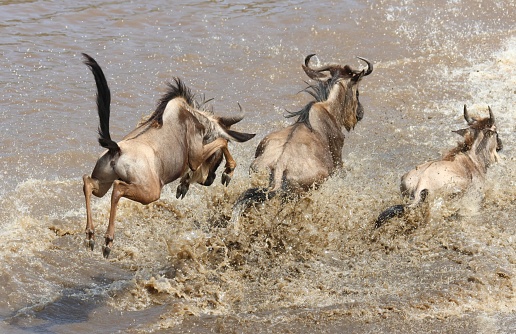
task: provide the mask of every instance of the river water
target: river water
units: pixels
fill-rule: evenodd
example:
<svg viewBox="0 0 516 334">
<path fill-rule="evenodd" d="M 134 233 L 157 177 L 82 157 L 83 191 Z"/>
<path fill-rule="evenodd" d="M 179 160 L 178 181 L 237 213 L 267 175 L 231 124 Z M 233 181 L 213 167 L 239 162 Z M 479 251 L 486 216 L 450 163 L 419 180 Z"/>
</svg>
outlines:
<svg viewBox="0 0 516 334">
<path fill-rule="evenodd" d="M 451 333 L 511 333 L 516 331 L 516 236 L 516 155 L 512 147 L 516 139 L 516 5 L 515 1 L 487 0 L 202 1 L 36 1 L 0 1 L 0 40 L 2 60 L 0 114 L 0 333 L 280 333 L 367 333 L 444 332 Z M 229 147 L 239 165 L 228 188 L 217 182 L 211 187 L 192 186 L 184 200 L 175 199 L 176 182 L 165 187 L 161 200 L 146 206 L 125 199 L 120 202 L 114 248 L 108 261 L 103 258 L 99 246 L 92 253 L 84 245 L 85 213 L 81 175 L 90 173 L 101 150 L 96 141 L 95 81 L 81 59 L 82 51 L 92 55 L 104 69 L 112 92 L 111 134 L 118 141 L 149 113 L 173 76 L 181 77 L 193 91 L 214 99 L 214 112 L 227 116 L 237 112 L 239 102 L 246 110 L 246 117 L 236 128 L 257 134 L 253 140 Z M 290 204 L 273 201 L 249 211 L 236 235 L 227 224 L 232 204 L 242 191 L 263 181 L 247 174 L 257 143 L 270 131 L 289 124 L 285 110 L 296 111 L 310 100 L 308 94 L 300 94 L 307 78 L 300 67 L 305 56 L 316 52 L 315 62 L 347 64 L 359 69 L 364 64 L 354 56 L 369 58 L 376 70 L 361 82 L 361 101 L 366 112 L 363 120 L 347 135 L 343 152 L 344 168 L 322 186 Z M 461 109 L 465 103 L 473 114 L 486 115 L 487 105 L 492 107 L 504 145 L 500 162 L 490 168 L 484 188 L 452 202 L 433 201 L 430 216 L 392 222 L 376 232 L 372 229 L 375 217 L 386 207 L 400 202 L 399 177 L 418 163 L 438 158 L 460 139 L 450 131 L 465 127 Z M 110 195 L 93 201 L 94 220 L 100 237 L 107 227 Z"/>
</svg>

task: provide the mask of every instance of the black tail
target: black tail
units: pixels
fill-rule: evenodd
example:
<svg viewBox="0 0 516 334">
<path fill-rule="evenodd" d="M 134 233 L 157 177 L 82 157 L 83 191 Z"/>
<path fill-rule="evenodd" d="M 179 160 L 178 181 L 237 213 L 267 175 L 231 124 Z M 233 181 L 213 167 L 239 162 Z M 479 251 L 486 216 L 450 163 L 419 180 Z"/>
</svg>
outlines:
<svg viewBox="0 0 516 334">
<path fill-rule="evenodd" d="M 232 219 L 238 219 L 241 214 L 250 206 L 255 203 L 262 203 L 272 198 L 276 195 L 275 191 L 270 192 L 267 188 L 250 188 L 243 193 L 237 200 L 233 207 Z"/>
<path fill-rule="evenodd" d="M 380 227 L 387 221 L 392 218 L 397 217 L 401 217 L 405 212 L 405 205 L 395 205 L 388 208 L 381 213 L 378 217 L 375 223 L 375 228 L 379 228 Z"/>
<path fill-rule="evenodd" d="M 402 217 L 405 213 L 407 208 L 414 208 L 418 206 L 425 201 L 428 194 L 428 189 L 424 189 L 420 191 L 419 202 L 414 203 L 409 206 L 401 204 L 392 206 L 383 211 L 378 217 L 375 223 L 375 228 L 379 228 L 386 222 L 390 219 L 396 217 Z"/>
<path fill-rule="evenodd" d="M 85 59 L 84 64 L 88 66 L 93 74 L 96 82 L 97 90 L 97 104 L 100 123 L 98 130 L 99 137 L 98 141 L 101 146 L 109 150 L 110 153 L 116 153 L 120 151 L 120 149 L 117 143 L 111 139 L 109 130 L 110 104 L 111 100 L 110 91 L 104 74 L 101 68 L 93 58 L 83 52 L 82 54 Z"/>
</svg>

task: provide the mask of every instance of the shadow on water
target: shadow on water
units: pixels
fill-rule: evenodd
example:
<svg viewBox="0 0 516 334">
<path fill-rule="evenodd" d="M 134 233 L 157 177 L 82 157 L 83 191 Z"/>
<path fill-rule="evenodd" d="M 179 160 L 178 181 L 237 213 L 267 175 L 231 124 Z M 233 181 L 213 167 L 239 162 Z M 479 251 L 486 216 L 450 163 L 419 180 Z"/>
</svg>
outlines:
<svg viewBox="0 0 516 334">
<path fill-rule="evenodd" d="M 6 323 L 16 328 L 35 333 L 54 333 L 50 328 L 57 325 L 65 325 L 69 324 L 87 322 L 90 318 L 92 312 L 103 305 L 113 292 L 112 284 L 116 282 L 102 274 L 92 278 L 92 283 L 69 289 L 64 289 L 59 297 L 51 301 L 43 301 L 23 308 L 14 312 L 9 318 L 5 319 Z M 122 288 L 129 283 L 123 283 L 121 287 Z"/>
</svg>

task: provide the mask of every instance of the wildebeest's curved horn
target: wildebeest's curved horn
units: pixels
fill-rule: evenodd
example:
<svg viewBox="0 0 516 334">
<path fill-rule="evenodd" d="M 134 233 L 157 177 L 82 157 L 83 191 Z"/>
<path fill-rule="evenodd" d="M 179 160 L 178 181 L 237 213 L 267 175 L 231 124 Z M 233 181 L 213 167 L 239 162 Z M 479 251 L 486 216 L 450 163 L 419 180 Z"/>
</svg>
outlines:
<svg viewBox="0 0 516 334">
<path fill-rule="evenodd" d="M 492 125 L 493 124 L 495 123 L 495 118 L 491 108 L 489 107 L 491 106 L 488 106 L 489 114 Z"/>
<path fill-rule="evenodd" d="M 245 142 L 253 138 L 257 134 L 252 134 L 235 131 L 229 129 L 230 126 L 241 121 L 244 117 L 244 111 L 241 105 L 238 103 L 240 111 L 240 115 L 235 116 L 231 117 L 220 117 L 218 121 L 228 128 L 224 130 L 227 134 L 231 137 L 226 139 L 234 140 L 238 142 Z"/>
<path fill-rule="evenodd" d="M 231 130 L 226 130 L 226 133 L 230 136 L 232 140 L 234 140 L 238 142 L 245 142 L 253 138 L 256 134 L 245 133 Z"/>
<path fill-rule="evenodd" d="M 364 76 L 366 76 L 370 74 L 371 72 L 372 74 L 373 68 L 373 64 L 371 62 L 364 58 L 359 56 L 357 56 L 357 58 L 363 61 L 368 65 L 368 69 L 367 70 L 363 75 Z"/>
<path fill-rule="evenodd" d="M 469 125 L 470 125 L 475 122 L 474 121 L 470 116 L 469 116 L 466 105 L 464 105 L 464 118 Z"/>
<path fill-rule="evenodd" d="M 315 54 L 311 54 L 306 57 L 305 58 L 305 62 L 303 66 L 302 64 L 302 67 L 305 72 L 311 79 L 316 80 L 320 80 L 328 77 L 328 75 L 323 74 L 320 72 L 329 71 L 334 67 L 330 66 L 325 66 L 317 68 L 313 68 L 309 66 L 309 62 L 312 57 L 316 55 Z"/>
<path fill-rule="evenodd" d="M 237 103 L 239 107 L 240 113 L 240 114 L 236 116 L 226 117 L 220 117 L 219 119 L 221 123 L 225 126 L 229 128 L 231 126 L 241 121 L 244 117 L 244 111 L 242 107 L 239 103 Z"/>
<path fill-rule="evenodd" d="M 317 72 L 330 71 L 334 68 L 335 68 L 335 66 L 329 65 L 323 66 L 316 68 L 310 68 L 309 63 L 310 59 L 317 54 L 309 54 L 305 59 L 305 66 Z"/>
<path fill-rule="evenodd" d="M 317 54 L 309 54 L 309 55 L 305 57 L 305 61 L 304 63 L 306 67 L 309 67 L 309 62 L 312 57 L 316 55 Z"/>
<path fill-rule="evenodd" d="M 229 127 L 241 121 L 244 117 L 243 115 L 238 115 L 240 116 L 224 117 L 220 117 L 220 122 L 227 127 Z"/>
</svg>

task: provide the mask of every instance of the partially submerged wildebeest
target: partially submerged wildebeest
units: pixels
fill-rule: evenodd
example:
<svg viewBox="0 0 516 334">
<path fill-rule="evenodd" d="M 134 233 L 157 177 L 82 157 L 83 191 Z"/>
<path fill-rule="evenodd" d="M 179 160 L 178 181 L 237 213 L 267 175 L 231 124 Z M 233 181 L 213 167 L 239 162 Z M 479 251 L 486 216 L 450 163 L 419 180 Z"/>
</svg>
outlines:
<svg viewBox="0 0 516 334">
<path fill-rule="evenodd" d="M 174 84 L 168 83 L 168 90 L 159 101 L 156 109 L 151 116 L 117 143 L 111 139 L 109 129 L 110 105 L 110 91 L 102 69 L 92 57 L 83 54 L 86 64 L 92 72 L 96 81 L 98 114 L 100 119 L 98 144 L 107 149 L 99 158 L 91 175 L 83 175 L 87 215 L 86 233 L 88 246 L 93 250 L 94 244 L 94 227 L 92 222 L 91 201 L 91 194 L 100 197 L 104 196 L 113 184 L 110 216 L 103 249 L 103 256 L 108 258 L 114 237 L 114 225 L 118 201 L 123 197 L 145 204 L 158 200 L 163 186 L 181 177 L 181 183 L 178 188 L 178 195 L 184 196 L 191 181 L 207 184 L 213 182 L 214 174 L 224 154 L 227 163 L 222 181 L 227 185 L 236 165 L 227 148 L 228 139 L 244 143 L 255 135 L 229 130 L 229 126 L 239 121 L 243 117 L 227 118 L 219 117 L 197 108 L 199 104 L 195 102 L 194 96 L 179 78 L 174 78 Z"/>
<path fill-rule="evenodd" d="M 402 217 L 410 209 L 418 207 L 428 197 L 433 197 L 440 192 L 446 195 L 457 195 L 462 193 L 473 184 L 477 184 L 484 181 L 487 169 L 492 163 L 498 161 L 498 151 L 502 149 L 502 142 L 498 135 L 495 123 L 495 118 L 489 106 L 489 117 L 483 118 L 470 117 L 465 105 L 464 108 L 464 117 L 469 127 L 454 132 L 464 137 L 464 141 L 459 143 L 457 147 L 451 150 L 440 160 L 431 161 L 420 165 L 402 176 L 400 189 L 403 196 L 410 198 L 410 203 L 391 206 L 381 213 L 374 224 L 376 229 L 393 217 Z"/>
<path fill-rule="evenodd" d="M 373 70 L 373 66 L 367 59 L 357 57 L 367 63 L 367 69 L 361 70 L 356 70 L 347 65 L 328 65 L 316 68 L 309 66 L 310 59 L 315 55 L 311 54 L 305 58 L 305 63 L 302 67 L 307 75 L 312 79 L 317 81 L 315 85 L 310 85 L 304 90 L 316 99 L 308 103 L 304 108 L 297 112 L 291 113 L 287 117 L 298 117 L 296 122 L 288 127 L 269 134 L 260 143 L 257 148 L 254 161 L 251 166 L 251 171 L 269 170 L 269 188 L 251 188 L 244 192 L 237 200 L 233 208 L 232 219 L 234 224 L 249 205 L 256 202 L 262 202 L 274 196 L 279 190 L 283 193 L 300 193 L 320 184 L 338 168 L 342 166 L 342 150 L 345 136 L 342 127 L 349 131 L 363 118 L 363 108 L 359 100 L 358 84 L 363 77 L 369 75 Z"/>
</svg>

